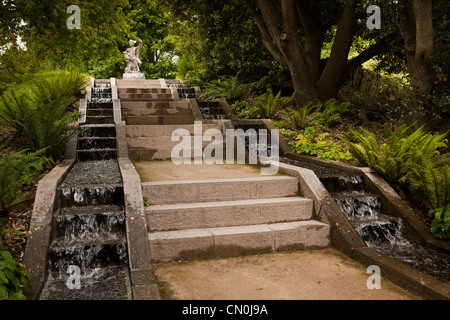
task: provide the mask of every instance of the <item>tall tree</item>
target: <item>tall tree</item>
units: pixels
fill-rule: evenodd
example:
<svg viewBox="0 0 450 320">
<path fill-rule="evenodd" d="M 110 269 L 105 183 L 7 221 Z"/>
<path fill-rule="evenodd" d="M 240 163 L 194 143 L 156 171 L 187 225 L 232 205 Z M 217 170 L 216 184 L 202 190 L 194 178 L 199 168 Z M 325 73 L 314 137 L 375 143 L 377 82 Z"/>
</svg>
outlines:
<svg viewBox="0 0 450 320">
<path fill-rule="evenodd" d="M 302 105 L 315 98 L 326 99 L 336 96 L 339 89 L 350 73 L 366 61 L 381 53 L 390 39 L 389 35 L 377 38 L 370 47 L 363 51 L 356 57 L 349 60 L 348 56 L 355 34 L 365 28 L 365 9 L 361 1 L 356 0 L 336 1 L 321 0 L 317 1 L 309 0 L 283 0 L 279 1 L 263 0 L 246 0 L 247 7 L 260 31 L 264 43 L 275 59 L 289 68 L 295 90 L 298 104 Z M 335 34 L 329 58 L 321 62 L 321 51 L 326 34 L 335 27 Z M 358 17 L 363 23 L 358 23 Z"/>
</svg>

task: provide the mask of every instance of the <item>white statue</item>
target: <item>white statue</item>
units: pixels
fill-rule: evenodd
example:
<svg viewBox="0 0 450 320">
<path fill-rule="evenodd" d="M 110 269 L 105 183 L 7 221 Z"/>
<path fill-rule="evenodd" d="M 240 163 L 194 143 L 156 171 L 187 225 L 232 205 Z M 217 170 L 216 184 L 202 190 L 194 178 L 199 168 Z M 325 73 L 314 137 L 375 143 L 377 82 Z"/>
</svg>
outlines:
<svg viewBox="0 0 450 320">
<path fill-rule="evenodd" d="M 134 39 L 129 41 L 130 46 L 124 53 L 124 59 L 127 65 L 126 70 L 125 68 L 125 73 L 132 72 L 139 72 L 140 70 L 139 68 L 142 63 L 139 56 L 140 54 L 140 50 L 142 49 L 143 45 L 143 41 L 139 39 L 139 46 L 135 48 L 135 43 Z"/>
<path fill-rule="evenodd" d="M 145 79 L 145 75 L 141 72 L 139 67 L 142 63 L 140 56 L 140 51 L 143 47 L 143 41 L 139 39 L 139 46 L 135 46 L 136 41 L 130 40 L 129 42 L 130 46 L 124 53 L 124 59 L 126 63 L 126 67 L 125 72 L 123 76 L 124 79 Z"/>
</svg>

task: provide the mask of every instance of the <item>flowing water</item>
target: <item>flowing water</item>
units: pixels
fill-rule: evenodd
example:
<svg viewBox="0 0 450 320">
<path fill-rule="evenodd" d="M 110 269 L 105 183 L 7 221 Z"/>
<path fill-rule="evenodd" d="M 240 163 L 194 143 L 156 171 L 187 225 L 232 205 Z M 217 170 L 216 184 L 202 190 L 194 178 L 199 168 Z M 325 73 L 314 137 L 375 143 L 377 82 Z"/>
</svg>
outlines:
<svg viewBox="0 0 450 320">
<path fill-rule="evenodd" d="M 179 97 L 181 100 L 190 99 L 194 99 L 196 98 L 195 89 L 193 88 L 177 88 L 178 93 Z"/>
<path fill-rule="evenodd" d="M 216 101 L 199 101 L 198 104 L 200 110 L 205 120 L 223 120 L 228 118 L 225 111 L 222 107 L 220 103 Z"/>
<path fill-rule="evenodd" d="M 49 251 L 47 280 L 40 298 L 52 300 L 76 299 L 91 300 L 95 299 L 120 300 L 132 298 L 128 262 L 124 201 L 122 179 L 117 159 L 115 128 L 112 109 L 110 84 L 100 84 L 92 88 L 92 100 L 88 103 L 86 123 L 80 126 L 83 130 L 78 139 L 77 161 L 57 191 L 57 210 L 53 216 L 53 232 Z"/>
<path fill-rule="evenodd" d="M 405 263 L 446 283 L 450 283 L 450 255 L 438 251 L 416 242 L 408 238 L 401 218 L 392 217 L 384 209 L 378 196 L 365 191 L 363 177 L 356 174 L 350 174 L 342 173 L 337 169 L 325 167 L 297 160 L 283 158 L 279 161 L 289 164 L 307 168 L 315 171 L 324 186 L 334 198 L 336 202 L 365 242 L 367 246 Z"/>
</svg>

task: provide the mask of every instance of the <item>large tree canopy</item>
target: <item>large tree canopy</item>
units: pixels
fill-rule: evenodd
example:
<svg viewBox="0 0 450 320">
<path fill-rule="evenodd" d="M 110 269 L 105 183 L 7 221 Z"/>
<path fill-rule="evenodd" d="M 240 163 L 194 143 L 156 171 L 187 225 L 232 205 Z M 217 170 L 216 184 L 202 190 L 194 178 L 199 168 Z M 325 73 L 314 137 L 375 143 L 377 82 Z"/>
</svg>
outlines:
<svg viewBox="0 0 450 320">
<path fill-rule="evenodd" d="M 6 82 L 13 77 L 22 75 L 33 67 L 41 67 L 46 64 L 53 66 L 66 68 L 75 67 L 98 78 L 121 77 L 124 69 L 123 52 L 128 45 L 128 40 L 142 38 L 144 42 L 143 57 L 144 62 L 142 71 L 150 78 L 157 77 L 173 77 L 174 66 L 170 54 L 173 48 L 167 29 L 168 17 L 155 1 L 147 0 L 101 0 L 97 1 L 77 0 L 4 0 L 1 9 L 0 45 L 4 45 L 5 52 L 0 57 L 2 80 Z M 67 21 L 71 15 L 66 9 L 73 4 L 80 8 L 80 28 L 67 28 Z M 19 46 L 19 38 L 25 45 Z"/>
</svg>

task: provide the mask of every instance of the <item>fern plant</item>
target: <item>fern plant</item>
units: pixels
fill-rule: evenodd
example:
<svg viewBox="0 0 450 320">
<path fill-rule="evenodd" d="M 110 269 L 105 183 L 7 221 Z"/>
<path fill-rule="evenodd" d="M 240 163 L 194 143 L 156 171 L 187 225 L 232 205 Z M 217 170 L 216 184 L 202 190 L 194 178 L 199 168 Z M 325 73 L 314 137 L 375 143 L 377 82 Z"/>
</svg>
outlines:
<svg viewBox="0 0 450 320">
<path fill-rule="evenodd" d="M 445 138 L 446 134 L 430 133 L 424 133 L 423 128 L 420 128 L 408 135 L 408 132 L 412 126 L 402 125 L 390 135 L 387 143 L 380 144 L 373 133 L 366 130 L 362 129 L 362 133 L 355 131 L 351 132 L 357 143 L 346 141 L 352 155 L 361 166 L 370 166 L 389 182 L 396 184 L 405 182 L 405 176 L 407 172 L 406 162 L 410 157 L 412 153 L 419 153 L 433 155 L 439 154 L 438 149 L 446 146 L 447 141 Z"/>
<path fill-rule="evenodd" d="M 18 94 L 12 91 L 4 94 L 0 98 L 0 119 L 5 126 L 12 128 L 15 132 L 13 139 L 20 137 L 27 142 L 29 147 L 35 151 L 44 149 L 47 156 L 58 157 L 67 141 L 79 132 L 79 131 L 70 125 L 79 118 L 79 112 L 71 112 L 71 107 L 75 100 L 76 93 L 80 91 L 84 84 L 83 76 L 69 76 L 65 74 L 61 75 L 47 78 L 37 78 L 29 86 L 29 90 L 23 90 Z"/>
<path fill-rule="evenodd" d="M 434 235 L 439 238 L 450 237 L 450 166 L 446 165 L 442 165 L 444 159 L 448 159 L 448 154 L 443 156 L 434 154 L 424 153 L 420 150 L 415 149 L 406 163 L 407 171 L 406 179 L 408 184 L 413 192 L 417 194 L 423 194 L 424 201 L 429 210 L 429 215 L 433 220 L 431 226 L 431 230 Z"/>
<path fill-rule="evenodd" d="M 23 150 L 9 155 L 1 159 L 0 160 L 0 212 L 4 213 L 12 205 L 16 199 L 20 189 L 27 181 L 31 171 L 36 168 L 41 166 L 40 162 L 42 158 L 38 153 L 27 153 L 27 150 Z"/>
<path fill-rule="evenodd" d="M 218 98 L 225 99 L 229 102 L 232 103 L 243 99 L 247 88 L 247 86 L 238 82 L 238 76 L 234 76 L 223 80 L 219 79 L 211 82 L 206 90 L 200 97 L 205 99 L 210 100 Z"/>
<path fill-rule="evenodd" d="M 310 116 L 311 112 L 314 108 L 314 106 L 312 105 L 306 105 L 298 110 L 291 108 L 287 108 L 287 110 L 286 111 L 282 111 L 283 113 L 287 118 L 287 123 L 288 121 L 290 127 L 295 130 L 300 129 L 305 129 L 308 125 L 308 117 Z"/>
<path fill-rule="evenodd" d="M 264 118 L 268 119 L 270 118 L 274 118 L 277 112 L 281 109 L 285 107 L 290 104 L 292 104 L 295 98 L 295 93 L 290 97 L 281 97 L 281 90 L 274 96 L 272 89 L 269 88 L 266 93 L 258 97 L 258 98 L 255 102 L 255 117 L 260 118 Z"/>
<path fill-rule="evenodd" d="M 441 155 L 438 149 L 447 147 L 446 134 L 432 133 L 425 133 L 421 127 L 408 135 L 411 126 L 402 125 L 390 135 L 387 143 L 379 144 L 373 133 L 363 129 L 361 133 L 353 131 L 353 136 L 357 143 L 347 142 L 352 155 L 361 166 L 369 166 L 377 172 L 400 192 L 404 189 L 412 192 L 417 199 L 423 199 L 424 204 L 428 207 L 430 216 L 433 220 L 430 231 L 437 237 L 450 237 L 450 179 L 449 154 Z"/>
</svg>

